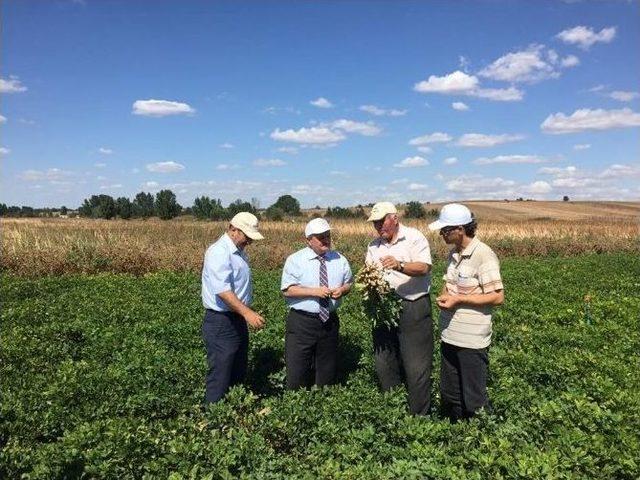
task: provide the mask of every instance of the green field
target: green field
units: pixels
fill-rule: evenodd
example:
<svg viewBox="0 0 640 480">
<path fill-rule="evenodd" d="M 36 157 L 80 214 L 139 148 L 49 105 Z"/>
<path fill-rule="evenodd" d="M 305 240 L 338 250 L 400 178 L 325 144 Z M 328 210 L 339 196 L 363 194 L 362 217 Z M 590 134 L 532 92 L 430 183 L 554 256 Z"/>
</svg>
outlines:
<svg viewBox="0 0 640 480">
<path fill-rule="evenodd" d="M 204 394 L 205 356 L 200 334 L 202 312 L 198 275 L 162 272 L 141 277 L 110 274 L 27 279 L 4 274 L 2 281 L 2 348 L 0 352 L 1 417 L 0 422 L 0 478 L 282 478 L 566 478 L 637 479 L 640 475 L 639 286 L 640 260 L 636 255 L 612 254 L 566 258 L 506 259 L 502 262 L 507 301 L 495 313 L 489 389 L 495 413 L 453 426 L 436 412 L 428 419 L 408 416 L 402 388 L 384 395 L 378 391 L 373 366 L 369 326 L 359 313 L 359 298 L 353 293 L 342 307 L 340 385 L 322 390 L 287 392 L 283 390 L 284 304 L 278 289 L 280 272 L 254 271 L 255 306 L 268 320 L 268 328 L 250 337 L 250 368 L 246 388 L 235 388 L 224 401 L 204 411 L 199 407 Z M 433 387 L 434 404 L 438 407 L 439 352 L 437 348 Z M 434 289 L 440 288 L 443 263 L 435 264 Z"/>
</svg>

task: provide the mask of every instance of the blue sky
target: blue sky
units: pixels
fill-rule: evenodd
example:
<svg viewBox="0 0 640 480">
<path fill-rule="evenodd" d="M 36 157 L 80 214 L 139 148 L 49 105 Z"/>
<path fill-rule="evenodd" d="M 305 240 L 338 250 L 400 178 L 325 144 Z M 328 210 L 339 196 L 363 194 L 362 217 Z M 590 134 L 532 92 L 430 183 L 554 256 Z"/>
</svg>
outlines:
<svg viewBox="0 0 640 480">
<path fill-rule="evenodd" d="M 343 206 L 386 200 L 397 202 L 516 198 L 637 200 L 640 195 L 640 3 L 636 1 L 424 1 L 274 1 L 244 2 L 65 0 L 4 0 L 1 5 L 2 25 L 0 130 L 2 203 L 23 205 L 75 207 L 92 194 L 133 197 L 137 192 L 171 188 L 185 207 L 202 194 L 224 201 L 257 198 L 264 208 L 282 194 L 293 194 L 305 206 Z"/>
</svg>

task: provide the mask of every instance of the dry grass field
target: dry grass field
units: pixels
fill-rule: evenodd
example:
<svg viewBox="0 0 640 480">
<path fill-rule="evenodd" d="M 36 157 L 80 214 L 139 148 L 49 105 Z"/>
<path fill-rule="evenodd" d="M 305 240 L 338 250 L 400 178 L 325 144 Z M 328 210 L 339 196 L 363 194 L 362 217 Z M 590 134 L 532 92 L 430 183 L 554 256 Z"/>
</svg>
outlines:
<svg viewBox="0 0 640 480">
<path fill-rule="evenodd" d="M 200 271 L 204 250 L 225 230 L 226 222 L 202 222 L 183 217 L 172 221 L 148 220 L 103 220 L 46 218 L 38 219 L 2 219 L 2 270 L 25 275 L 61 274 L 68 273 L 124 272 L 139 275 L 160 270 Z M 483 202 L 465 202 L 477 215 L 479 222 L 478 236 L 504 256 L 574 255 L 579 253 L 621 251 L 640 252 L 640 202 Z M 287 255 L 303 245 L 302 233 L 307 217 L 294 221 L 260 223 L 266 239 L 250 246 L 249 253 L 254 267 L 272 269 L 281 267 Z M 375 232 L 370 224 L 357 220 L 334 220 L 333 225 L 334 248 L 345 254 L 356 268 L 362 261 L 367 243 L 373 239 Z M 425 220 L 407 220 L 407 224 L 417 227 L 427 235 L 435 258 L 443 258 L 448 250 L 437 234 L 428 231 Z M 439 204 L 430 204 L 427 209 L 438 208 Z"/>
</svg>

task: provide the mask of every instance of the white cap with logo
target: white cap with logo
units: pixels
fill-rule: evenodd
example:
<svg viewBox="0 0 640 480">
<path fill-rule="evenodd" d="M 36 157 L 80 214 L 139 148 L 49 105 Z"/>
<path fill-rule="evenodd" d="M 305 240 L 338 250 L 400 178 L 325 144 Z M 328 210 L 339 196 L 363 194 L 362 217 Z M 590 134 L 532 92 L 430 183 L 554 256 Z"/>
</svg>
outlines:
<svg viewBox="0 0 640 480">
<path fill-rule="evenodd" d="M 429 230 L 438 230 L 444 227 L 466 225 L 472 222 L 473 218 L 470 210 L 462 204 L 453 203 L 451 204 L 444 205 L 440 211 L 439 219 L 429 224 Z"/>
<path fill-rule="evenodd" d="M 248 212 L 239 212 L 232 218 L 230 222 L 233 227 L 237 228 L 243 232 L 246 236 L 253 240 L 260 240 L 264 239 L 263 235 L 258 231 L 258 220 L 256 216 Z"/>
<path fill-rule="evenodd" d="M 308 222 L 305 228 L 305 237 L 310 237 L 311 235 L 315 235 L 330 231 L 330 225 L 325 219 L 321 218 L 315 218 Z"/>
<path fill-rule="evenodd" d="M 369 217 L 366 221 L 376 221 L 381 220 L 388 214 L 394 214 L 398 212 L 394 204 L 390 202 L 378 202 L 373 206 Z"/>
</svg>

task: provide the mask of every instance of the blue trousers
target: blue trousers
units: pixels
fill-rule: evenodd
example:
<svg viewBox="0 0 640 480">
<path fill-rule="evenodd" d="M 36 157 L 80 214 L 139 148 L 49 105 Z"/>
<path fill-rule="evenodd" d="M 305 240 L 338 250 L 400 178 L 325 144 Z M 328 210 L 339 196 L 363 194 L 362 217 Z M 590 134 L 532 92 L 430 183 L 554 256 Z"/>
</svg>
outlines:
<svg viewBox="0 0 640 480">
<path fill-rule="evenodd" d="M 206 378 L 205 404 L 217 402 L 226 394 L 230 387 L 242 382 L 246 374 L 248 361 L 248 327 L 246 321 L 238 314 L 230 312 L 218 312 L 211 310 L 206 310 L 202 328 L 202 334 L 207 354 L 207 360 L 208 368 Z"/>
</svg>

